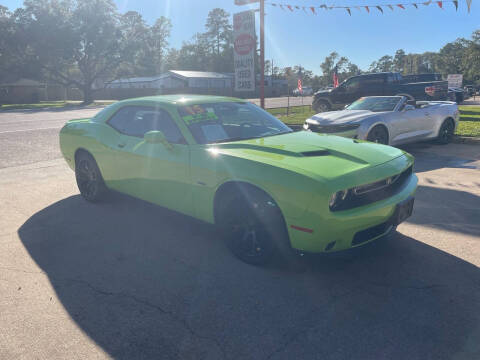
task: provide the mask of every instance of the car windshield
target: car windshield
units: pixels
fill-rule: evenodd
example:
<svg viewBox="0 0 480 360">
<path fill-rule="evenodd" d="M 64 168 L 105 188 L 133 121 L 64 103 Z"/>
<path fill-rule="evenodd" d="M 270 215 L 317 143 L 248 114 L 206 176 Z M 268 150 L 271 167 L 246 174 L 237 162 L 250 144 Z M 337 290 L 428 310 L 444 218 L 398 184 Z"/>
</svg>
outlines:
<svg viewBox="0 0 480 360">
<path fill-rule="evenodd" d="M 345 109 L 349 110 L 368 110 L 374 112 L 393 111 L 399 102 L 401 101 L 401 97 L 396 96 L 394 97 L 363 97 L 357 100 L 351 104 Z"/>
<path fill-rule="evenodd" d="M 179 106 L 178 111 L 180 116 L 185 123 L 198 144 L 204 144 L 234 141 L 250 139 L 282 134 L 292 132 L 292 130 L 272 115 L 255 105 L 250 103 L 232 102 L 221 102 L 217 103 L 200 104 L 185 106 Z"/>
</svg>

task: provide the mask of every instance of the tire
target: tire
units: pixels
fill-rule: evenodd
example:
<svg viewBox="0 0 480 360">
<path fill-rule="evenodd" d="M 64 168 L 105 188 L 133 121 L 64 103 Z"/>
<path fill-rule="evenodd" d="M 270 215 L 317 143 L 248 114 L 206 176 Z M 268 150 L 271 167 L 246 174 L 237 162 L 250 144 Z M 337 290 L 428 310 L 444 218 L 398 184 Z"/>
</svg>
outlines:
<svg viewBox="0 0 480 360">
<path fill-rule="evenodd" d="M 398 94 L 394 96 L 404 96 L 409 100 L 415 100 L 415 99 L 412 95 L 408 94 Z"/>
<path fill-rule="evenodd" d="M 323 112 L 329 111 L 330 109 L 330 105 L 327 101 L 320 99 L 318 100 L 314 100 L 312 106 L 313 110 L 318 113 Z"/>
<path fill-rule="evenodd" d="M 288 236 L 280 210 L 269 198 L 258 191 L 254 191 L 246 196 L 237 195 L 228 199 L 226 203 L 222 201 L 223 205 L 220 214 L 220 218 L 217 224 L 220 226 L 228 248 L 237 258 L 246 263 L 258 266 L 265 265 L 270 262 L 275 255 L 279 255 L 289 264 L 297 262 L 301 260 L 299 255 L 290 247 Z"/>
<path fill-rule="evenodd" d="M 95 160 L 88 152 L 82 152 L 77 154 L 75 160 L 75 172 L 77 185 L 81 195 L 84 199 L 90 202 L 97 202 L 102 200 L 107 191 L 103 178 Z"/>
<path fill-rule="evenodd" d="M 451 142 L 452 138 L 453 138 L 455 126 L 452 120 L 451 119 L 447 119 L 442 123 L 437 139 L 437 143 L 441 145 L 445 145 Z"/>
<path fill-rule="evenodd" d="M 379 125 L 377 125 L 372 128 L 368 134 L 366 139 L 369 141 L 378 143 L 386 145 L 388 145 L 389 141 L 389 137 L 387 129 L 383 126 Z"/>
</svg>

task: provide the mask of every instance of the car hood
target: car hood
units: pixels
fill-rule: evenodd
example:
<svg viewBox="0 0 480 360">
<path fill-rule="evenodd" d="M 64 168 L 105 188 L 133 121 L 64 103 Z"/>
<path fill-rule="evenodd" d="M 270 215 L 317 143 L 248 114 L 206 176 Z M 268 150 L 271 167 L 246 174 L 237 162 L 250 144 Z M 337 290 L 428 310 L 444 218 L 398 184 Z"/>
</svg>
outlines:
<svg viewBox="0 0 480 360">
<path fill-rule="evenodd" d="M 332 179 L 358 170 L 373 167 L 390 161 L 405 154 L 402 150 L 388 146 L 341 137 L 305 131 L 299 131 L 286 134 L 255 139 L 210 145 L 209 150 L 219 155 L 223 154 L 246 159 L 283 168 L 317 178 L 328 178 Z"/>
<path fill-rule="evenodd" d="M 320 113 L 313 116 L 309 119 L 307 119 L 307 123 L 312 123 L 318 125 L 326 126 L 327 125 L 335 125 L 351 123 L 357 123 L 367 118 L 378 115 L 384 112 L 374 112 L 367 110 L 343 110 L 341 111 L 333 111 Z"/>
</svg>

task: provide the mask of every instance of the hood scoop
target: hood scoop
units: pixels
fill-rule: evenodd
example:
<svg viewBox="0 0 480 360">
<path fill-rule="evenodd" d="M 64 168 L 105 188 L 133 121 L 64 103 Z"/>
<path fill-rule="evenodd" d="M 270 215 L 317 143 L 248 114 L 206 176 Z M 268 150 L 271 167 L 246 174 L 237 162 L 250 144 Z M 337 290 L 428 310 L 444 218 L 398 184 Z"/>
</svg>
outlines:
<svg viewBox="0 0 480 360">
<path fill-rule="evenodd" d="M 299 153 L 305 157 L 310 157 L 327 156 L 332 154 L 327 150 L 316 150 L 312 151 L 308 151 Z"/>
</svg>

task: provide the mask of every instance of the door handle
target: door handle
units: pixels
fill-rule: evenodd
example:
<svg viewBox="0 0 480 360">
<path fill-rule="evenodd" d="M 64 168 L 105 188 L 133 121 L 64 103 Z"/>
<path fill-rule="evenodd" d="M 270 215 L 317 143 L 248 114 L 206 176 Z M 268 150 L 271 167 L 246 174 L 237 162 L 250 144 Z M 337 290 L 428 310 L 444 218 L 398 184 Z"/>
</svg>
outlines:
<svg viewBox="0 0 480 360">
<path fill-rule="evenodd" d="M 126 147 L 125 146 L 125 144 L 124 143 L 120 143 L 116 145 L 120 148 Z"/>
</svg>

